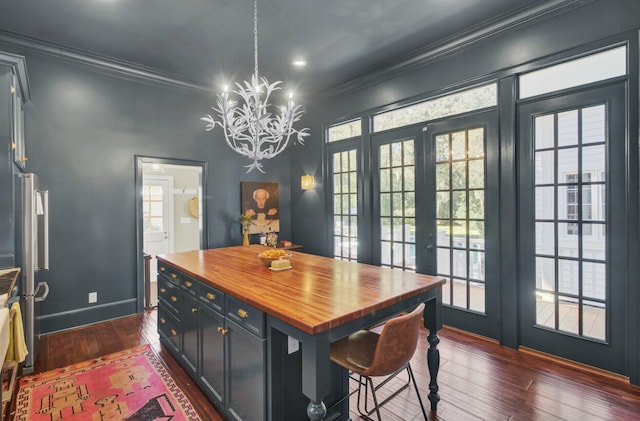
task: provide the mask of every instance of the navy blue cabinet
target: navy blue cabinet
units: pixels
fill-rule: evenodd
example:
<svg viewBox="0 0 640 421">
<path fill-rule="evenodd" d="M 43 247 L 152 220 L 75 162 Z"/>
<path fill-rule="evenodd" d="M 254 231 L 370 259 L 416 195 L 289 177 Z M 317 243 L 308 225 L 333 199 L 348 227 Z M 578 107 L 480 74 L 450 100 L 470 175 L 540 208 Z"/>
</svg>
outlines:
<svg viewBox="0 0 640 421">
<path fill-rule="evenodd" d="M 236 420 L 266 420 L 265 411 L 266 369 L 266 339 L 256 336 L 245 328 L 227 318 L 226 323 L 226 332 L 227 377 L 227 404 L 229 415 Z"/>
<path fill-rule="evenodd" d="M 200 371 L 200 382 L 203 389 L 210 399 L 221 408 L 225 408 L 225 386 L 224 382 L 225 378 L 224 337 L 221 333 L 221 329 L 224 328 L 224 316 L 220 313 L 202 304 L 200 314 L 200 334 L 201 348 Z"/>
<path fill-rule="evenodd" d="M 181 359 L 183 367 L 188 371 L 191 376 L 197 378 L 198 374 L 199 330 L 199 305 L 198 300 L 183 291 L 181 316 L 182 346 Z"/>
<path fill-rule="evenodd" d="M 267 369 L 266 350 L 265 314 L 235 298 L 229 296 L 166 265 L 158 263 L 158 330 L 161 342 L 191 376 L 220 411 L 230 419 L 241 421 L 266 420 Z"/>
</svg>

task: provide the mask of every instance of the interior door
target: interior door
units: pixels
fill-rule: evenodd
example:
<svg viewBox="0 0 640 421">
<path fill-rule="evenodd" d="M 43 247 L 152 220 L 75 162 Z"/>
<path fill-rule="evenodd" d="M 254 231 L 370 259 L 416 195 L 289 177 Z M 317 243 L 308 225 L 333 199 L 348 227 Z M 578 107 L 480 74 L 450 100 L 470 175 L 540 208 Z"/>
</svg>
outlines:
<svg viewBox="0 0 640 421">
<path fill-rule="evenodd" d="M 143 234 L 144 252 L 152 256 L 150 264 L 150 278 L 153 283 L 157 280 L 157 263 L 155 256 L 159 254 L 171 253 L 171 216 L 173 207 L 172 200 L 173 187 L 170 177 L 144 175 L 143 183 Z"/>
<path fill-rule="evenodd" d="M 527 103 L 519 106 L 519 228 L 520 336 L 521 345 L 622 374 L 626 371 L 626 331 L 627 252 L 628 234 L 626 229 L 628 176 L 632 175 L 625 152 L 625 88 L 623 82 L 609 86 Z"/>
</svg>

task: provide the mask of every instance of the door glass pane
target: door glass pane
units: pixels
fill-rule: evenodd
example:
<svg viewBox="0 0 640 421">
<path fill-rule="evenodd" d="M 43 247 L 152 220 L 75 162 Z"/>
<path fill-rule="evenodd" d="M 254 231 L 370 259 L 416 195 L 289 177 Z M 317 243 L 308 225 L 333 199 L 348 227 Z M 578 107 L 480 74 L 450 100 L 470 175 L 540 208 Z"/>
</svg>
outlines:
<svg viewBox="0 0 640 421">
<path fill-rule="evenodd" d="M 450 218 L 450 192 L 447 191 L 443 192 L 436 192 L 436 205 L 437 209 L 436 212 L 437 218 Z"/>
<path fill-rule="evenodd" d="M 546 151 L 542 152 L 535 152 L 535 180 L 536 184 L 552 184 L 554 181 L 554 161 L 555 155 L 554 151 Z"/>
<path fill-rule="evenodd" d="M 557 139 L 558 139 L 557 145 L 559 146 L 576 145 L 578 140 L 578 110 L 572 110 L 566 112 L 558 113 L 557 117 L 558 131 Z"/>
<path fill-rule="evenodd" d="M 605 198 L 607 165 L 606 152 L 606 105 L 597 105 L 544 116 L 535 117 L 535 131 L 534 136 L 536 148 L 545 147 L 542 151 L 535 152 L 535 241 L 536 263 L 536 325 L 575 335 L 581 335 L 601 340 L 606 340 L 606 258 L 607 254 Z M 558 142 L 551 141 L 555 133 Z"/>
<path fill-rule="evenodd" d="M 535 187 L 535 211 L 536 219 L 553 219 L 554 217 L 555 202 L 554 197 L 554 187 Z"/>
<path fill-rule="evenodd" d="M 436 150 L 436 177 L 437 257 L 437 274 L 448 279 L 443 296 L 443 303 L 460 309 L 485 313 L 485 232 L 484 228 L 485 208 L 485 162 L 484 158 L 485 140 L 485 130 L 481 128 L 473 128 L 468 130 L 452 132 L 447 134 L 438 134 L 434 139 Z"/>
<path fill-rule="evenodd" d="M 606 126 L 605 115 L 605 105 L 597 105 L 599 106 L 590 107 L 582 109 L 582 144 L 597 143 L 605 143 L 605 130 Z"/>
<path fill-rule="evenodd" d="M 472 160 L 468 162 L 469 180 L 469 188 L 484 188 L 484 160 Z"/>
<path fill-rule="evenodd" d="M 477 312 L 484 313 L 485 311 L 485 284 L 476 282 L 469 282 L 469 309 Z"/>
<path fill-rule="evenodd" d="M 449 145 L 449 139 L 447 135 L 440 135 L 436 137 L 436 161 L 449 161 L 449 154 L 450 150 Z"/>
<path fill-rule="evenodd" d="M 554 115 L 547 115 L 545 116 L 537 117 L 535 120 L 535 143 L 534 141 L 535 149 L 538 150 L 552 148 L 555 146 Z"/>
<path fill-rule="evenodd" d="M 379 170 L 380 187 L 379 198 L 380 202 L 381 230 L 380 236 L 381 240 L 381 265 L 408 270 L 416 270 L 415 253 L 415 149 L 413 140 L 404 140 L 382 145 L 379 148 Z"/>
<path fill-rule="evenodd" d="M 558 152 L 558 179 L 561 180 L 565 178 L 569 174 L 578 174 L 578 148 L 569 148 L 567 149 L 560 149 Z"/>
</svg>

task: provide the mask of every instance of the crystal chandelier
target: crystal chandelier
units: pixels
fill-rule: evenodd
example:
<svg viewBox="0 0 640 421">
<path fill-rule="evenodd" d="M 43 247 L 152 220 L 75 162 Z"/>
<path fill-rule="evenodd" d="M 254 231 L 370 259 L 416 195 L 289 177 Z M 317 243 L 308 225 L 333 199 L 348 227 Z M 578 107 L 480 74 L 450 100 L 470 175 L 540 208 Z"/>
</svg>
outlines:
<svg viewBox="0 0 640 421">
<path fill-rule="evenodd" d="M 287 146 L 292 136 L 296 136 L 298 142 L 304 145 L 304 138 L 309 135 L 307 128 L 298 130 L 293 127 L 294 123 L 300 120 L 302 116 L 302 106 L 294 104 L 291 93 L 286 105 L 279 105 L 276 112 L 270 111 L 269 97 L 274 92 L 281 89 L 279 80 L 270 84 L 266 78 L 259 77 L 258 70 L 257 2 L 254 0 L 254 72 L 250 82 L 244 81 L 244 85 L 235 82 L 237 89 L 232 92 L 242 98 L 243 104 L 230 98 L 226 86 L 222 93 L 217 95 L 216 107 L 211 107 L 219 117 L 219 121 L 210 115 L 200 118 L 207 123 L 206 130 L 211 132 L 218 124 L 223 130 L 226 142 L 234 151 L 254 161 L 250 164 L 245 166 L 247 173 L 255 169 L 264 173 L 260 160 L 270 159 L 281 153 Z"/>
</svg>

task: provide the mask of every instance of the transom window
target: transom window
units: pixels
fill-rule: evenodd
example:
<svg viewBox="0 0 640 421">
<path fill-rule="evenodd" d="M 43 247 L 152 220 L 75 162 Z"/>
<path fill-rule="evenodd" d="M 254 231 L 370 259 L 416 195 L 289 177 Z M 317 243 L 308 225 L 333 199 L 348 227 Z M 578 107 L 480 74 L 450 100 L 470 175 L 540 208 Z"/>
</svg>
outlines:
<svg viewBox="0 0 640 421">
<path fill-rule="evenodd" d="M 390 111 L 378 114 L 373 117 L 373 131 L 377 132 L 428 121 L 491 107 L 497 105 L 497 85 L 494 83 L 482 86 L 451 94 L 434 99 L 414 104 Z"/>
<path fill-rule="evenodd" d="M 579 86 L 620 76 L 627 75 L 627 46 L 622 46 L 555 65 L 521 75 L 519 79 L 519 98 L 525 98 Z"/>
<path fill-rule="evenodd" d="M 355 120 L 333 126 L 328 129 L 328 142 L 333 142 L 345 139 L 361 136 L 361 119 Z"/>
</svg>

